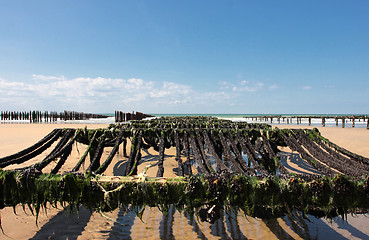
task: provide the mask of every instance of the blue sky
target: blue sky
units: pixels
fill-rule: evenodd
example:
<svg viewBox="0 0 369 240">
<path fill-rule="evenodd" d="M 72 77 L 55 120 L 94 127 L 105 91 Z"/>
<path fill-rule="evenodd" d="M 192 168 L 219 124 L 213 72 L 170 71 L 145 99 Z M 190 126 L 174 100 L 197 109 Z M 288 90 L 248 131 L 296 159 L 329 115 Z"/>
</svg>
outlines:
<svg viewBox="0 0 369 240">
<path fill-rule="evenodd" d="M 45 110 L 54 111 L 71 110 L 89 112 L 139 111 L 150 113 L 369 113 L 369 1 L 360 0 L 281 1 L 123 1 L 0 1 L 0 110 Z"/>
</svg>

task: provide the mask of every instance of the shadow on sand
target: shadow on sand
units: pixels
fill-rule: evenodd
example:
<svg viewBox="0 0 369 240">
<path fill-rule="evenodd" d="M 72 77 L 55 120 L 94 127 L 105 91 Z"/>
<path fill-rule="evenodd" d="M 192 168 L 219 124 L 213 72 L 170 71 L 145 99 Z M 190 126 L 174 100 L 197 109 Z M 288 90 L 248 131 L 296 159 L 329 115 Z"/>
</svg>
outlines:
<svg viewBox="0 0 369 240">
<path fill-rule="evenodd" d="M 291 153 L 283 151 L 282 151 L 277 154 L 280 158 L 281 163 L 284 165 L 287 170 L 293 172 L 301 174 L 311 173 L 316 174 L 320 174 L 322 173 L 318 171 L 307 162 L 301 158 L 299 154 L 297 153 Z M 298 166 L 298 168 L 293 167 L 289 162 Z"/>
<path fill-rule="evenodd" d="M 91 211 L 83 207 L 79 207 L 79 214 L 74 210 L 69 214 L 70 209 L 67 207 L 61 211 L 48 222 L 44 225 L 41 228 L 31 239 L 32 240 L 57 239 L 63 239 L 76 240 L 81 235 L 90 219 L 91 215 Z"/>
</svg>

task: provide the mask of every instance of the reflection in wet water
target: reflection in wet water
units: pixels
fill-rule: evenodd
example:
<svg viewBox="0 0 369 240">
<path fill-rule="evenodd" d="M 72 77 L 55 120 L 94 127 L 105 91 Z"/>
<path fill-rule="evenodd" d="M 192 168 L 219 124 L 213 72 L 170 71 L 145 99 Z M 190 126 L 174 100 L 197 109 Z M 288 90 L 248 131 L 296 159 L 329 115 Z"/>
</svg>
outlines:
<svg viewBox="0 0 369 240">
<path fill-rule="evenodd" d="M 223 211 L 221 218 L 212 224 L 206 222 L 202 222 L 194 216 L 184 213 L 180 213 L 171 205 L 167 215 L 163 215 L 157 208 L 148 208 L 142 219 L 143 221 L 138 220 L 134 213 L 132 212 L 118 214 L 117 224 L 114 225 L 110 232 L 109 239 L 159 239 L 167 240 L 178 239 L 347 239 L 347 236 L 351 236 L 355 239 L 364 239 L 369 237 L 369 236 L 345 222 L 336 220 L 332 220 L 338 225 L 338 228 L 345 227 L 351 235 L 344 236 L 339 233 L 328 224 L 326 220 L 318 219 L 311 216 L 303 217 L 299 213 L 295 213 L 291 216 L 286 216 L 282 218 L 264 219 L 248 218 L 241 212 L 236 213 L 230 210 Z"/>
<path fill-rule="evenodd" d="M 130 211 L 126 213 L 123 209 L 120 209 L 118 216 L 115 223 L 110 232 L 108 240 L 109 239 L 131 239 L 131 229 L 133 225 L 136 215 L 133 211 Z"/>
<path fill-rule="evenodd" d="M 172 205 L 171 205 L 167 214 L 165 216 L 164 214 L 162 220 L 160 223 L 159 232 L 160 230 L 160 239 L 174 239 L 173 230 L 173 223 L 174 219 L 175 207 Z"/>
<path fill-rule="evenodd" d="M 242 211 L 236 212 L 229 210 L 223 210 L 221 218 L 212 224 L 206 222 L 202 222 L 195 216 L 191 216 L 184 212 L 178 212 L 172 205 L 168 210 L 168 214 L 164 215 L 156 208 L 151 208 L 147 207 L 142 217 L 142 221 L 137 217 L 134 211 L 127 212 L 122 209 L 107 214 L 110 219 L 104 217 L 97 213 L 92 213 L 88 210 L 84 208 L 79 209 L 81 216 L 73 215 L 69 218 L 64 211 L 50 219 L 50 223 L 44 225 L 32 239 L 145 239 L 161 239 L 165 240 L 180 239 L 267 239 L 369 239 L 367 228 L 367 224 L 369 220 L 369 215 L 348 216 L 348 221 L 344 221 L 340 218 L 335 218 L 331 221 L 324 219 L 317 219 L 311 216 L 303 216 L 296 212 L 292 215 L 276 219 L 258 219 L 245 216 Z"/>
</svg>

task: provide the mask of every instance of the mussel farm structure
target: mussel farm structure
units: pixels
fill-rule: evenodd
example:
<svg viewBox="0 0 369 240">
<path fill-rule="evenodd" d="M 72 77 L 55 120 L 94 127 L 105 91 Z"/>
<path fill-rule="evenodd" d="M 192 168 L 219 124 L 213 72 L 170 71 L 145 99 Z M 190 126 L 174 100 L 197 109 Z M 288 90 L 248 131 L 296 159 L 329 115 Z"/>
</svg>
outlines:
<svg viewBox="0 0 369 240">
<path fill-rule="evenodd" d="M 94 211 L 110 211 L 119 208 L 134 209 L 138 216 L 142 215 L 145 206 L 158 207 L 161 212 L 168 213 L 169 208 L 174 206 L 177 210 L 198 216 L 201 220 L 213 222 L 220 217 L 222 211 L 236 211 L 241 210 L 248 216 L 267 218 L 289 215 L 295 212 L 312 215 L 318 218 L 327 217 L 344 216 L 349 213 L 367 213 L 369 208 L 369 159 L 358 155 L 338 146 L 322 136 L 317 129 L 278 129 L 266 124 L 257 124 L 239 123 L 207 117 L 165 117 L 144 121 L 133 121 L 122 124 L 111 124 L 107 129 L 55 129 L 34 145 L 12 155 L 0 158 L 0 168 L 9 170 L 0 170 L 0 208 L 19 205 L 27 206 L 37 215 L 46 204 L 78 207 L 82 205 Z M 317 170 L 321 174 L 291 174 L 280 161 L 279 148 L 284 146 L 299 153 L 301 157 Z M 152 161 L 157 168 L 156 176 L 148 176 L 145 171 L 138 172 L 138 166 L 143 162 L 143 152 L 152 147 L 157 154 Z M 105 176 L 104 173 L 119 150 L 124 153 L 120 155 L 126 166 L 121 176 Z M 68 172 L 61 172 L 62 166 L 67 162 L 75 143 L 84 144 L 86 149 Z M 164 177 L 166 156 L 165 152 L 170 148 L 175 149 L 176 171 L 177 177 Z M 50 147 L 50 151 L 43 159 L 23 168 L 15 167 L 38 156 Z M 110 152 L 108 157 L 103 159 L 102 154 L 108 148 Z M 54 164 L 50 171 L 44 171 L 49 164 Z"/>
<path fill-rule="evenodd" d="M 55 111 L 42 111 L 34 110 L 32 111 L 25 111 L 21 112 L 17 111 L 0 111 L 0 123 L 4 123 L 21 120 L 26 121 L 30 123 L 52 123 L 61 120 L 65 121 L 70 120 L 80 120 L 93 119 L 106 118 L 110 116 L 102 114 L 87 113 L 72 111 L 68 111 L 64 110 L 64 111 L 59 113 Z"/>
<path fill-rule="evenodd" d="M 298 125 L 304 122 L 310 126 L 313 124 L 312 121 L 313 120 L 320 122 L 321 126 L 325 127 L 328 121 L 332 121 L 337 128 L 339 125 L 344 129 L 346 125 L 350 125 L 354 128 L 357 123 L 362 125 L 366 125 L 366 129 L 369 129 L 369 115 L 293 115 L 287 116 L 289 115 L 249 115 L 244 117 L 246 121 L 259 122 L 268 123 L 273 124 L 273 122 L 279 124 L 293 124 L 293 123 Z"/>
</svg>

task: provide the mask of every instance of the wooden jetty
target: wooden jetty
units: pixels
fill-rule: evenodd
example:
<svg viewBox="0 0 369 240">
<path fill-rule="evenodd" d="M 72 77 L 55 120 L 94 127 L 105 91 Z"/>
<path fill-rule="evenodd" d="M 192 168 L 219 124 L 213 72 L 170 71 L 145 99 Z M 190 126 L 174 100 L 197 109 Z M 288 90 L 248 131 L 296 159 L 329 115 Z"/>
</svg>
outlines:
<svg viewBox="0 0 369 240">
<path fill-rule="evenodd" d="M 25 120 L 31 123 L 44 123 L 55 122 L 59 120 L 84 120 L 89 119 L 106 118 L 110 116 L 100 114 L 88 113 L 79 112 L 73 111 L 66 111 L 61 112 L 51 111 L 42 111 L 35 110 L 31 111 L 0 111 L 0 118 L 3 123 L 20 120 Z"/>
<path fill-rule="evenodd" d="M 126 122 L 132 120 L 142 120 L 149 117 L 155 117 L 152 115 L 146 114 L 136 111 L 136 114 L 135 112 L 129 113 L 130 112 L 115 111 L 115 122 L 117 123 L 122 122 Z"/>
<path fill-rule="evenodd" d="M 254 116 L 245 116 L 244 118 L 250 119 L 256 122 L 275 123 L 282 124 L 280 123 L 291 124 L 298 124 L 296 125 L 302 124 L 302 119 L 306 120 L 308 125 L 311 126 L 312 124 L 312 119 L 321 119 L 321 124 L 324 128 L 328 119 L 334 119 L 336 127 L 338 127 L 340 122 L 343 129 L 348 123 L 352 123 L 352 127 L 355 127 L 355 123 L 360 122 L 366 122 L 366 128 L 369 129 L 369 115 L 334 115 L 336 116 L 328 115 L 300 115 L 302 116 L 296 115 L 291 116 L 283 115 L 260 115 Z"/>
</svg>

